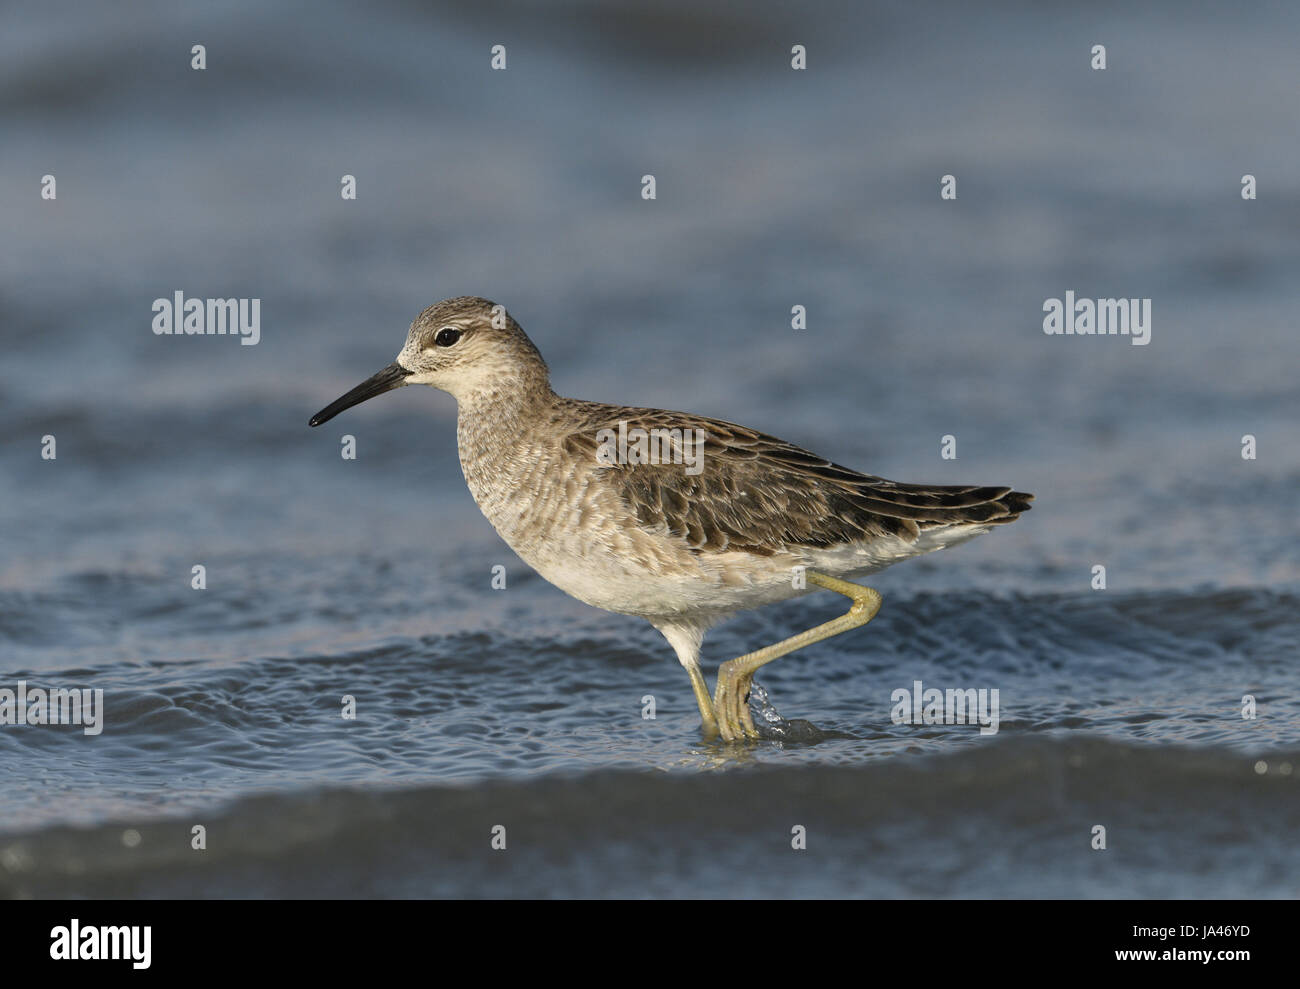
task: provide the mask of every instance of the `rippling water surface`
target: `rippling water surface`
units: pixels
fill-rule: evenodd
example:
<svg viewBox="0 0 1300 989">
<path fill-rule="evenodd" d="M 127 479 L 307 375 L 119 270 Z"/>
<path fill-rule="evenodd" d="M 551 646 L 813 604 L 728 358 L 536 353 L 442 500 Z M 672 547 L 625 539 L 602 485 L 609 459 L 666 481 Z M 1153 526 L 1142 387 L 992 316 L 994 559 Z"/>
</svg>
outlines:
<svg viewBox="0 0 1300 989">
<path fill-rule="evenodd" d="M 104 732 L 43 726 L 0 727 L 0 895 L 313 896 L 1295 896 L 1300 805 L 1300 555 L 1297 302 L 1296 12 L 1281 7 L 1231 25 L 1173 6 L 1062 17 L 1021 8 L 826 5 L 814 16 L 771 3 L 731 12 L 666 2 L 652 16 L 592 2 L 503 13 L 459 7 L 231 4 L 220 14 L 197 2 L 64 17 L 55 4 L 0 13 L 0 178 L 8 234 L 0 244 L 0 682 L 103 689 Z M 393 358 L 413 314 L 437 298 L 469 292 L 506 302 L 547 356 L 560 392 L 740 420 L 871 472 L 910 481 L 1010 483 L 1039 499 L 1014 527 L 876 576 L 885 607 L 870 626 L 774 663 L 761 678 L 775 711 L 816 724 L 820 742 L 770 740 L 739 749 L 702 741 L 689 681 L 653 628 L 570 600 L 521 565 L 476 511 L 458 470 L 451 399 L 410 388 L 309 431 L 309 415 Z M 1044 336 L 1041 304 L 1065 293 L 1153 297 L 1153 342 Z M 153 336 L 151 302 L 174 293 L 262 298 L 262 342 Z M 999 690 L 1000 729 L 892 723 L 893 693 L 924 686 Z M 841 605 L 824 594 L 733 619 L 705 641 L 710 665 L 834 616 Z M 785 54 L 794 41 L 810 46 L 810 72 L 791 74 Z M 1087 48 L 1111 38 L 1109 70 L 1087 71 Z M 486 71 L 488 48 L 505 38 L 508 72 Z M 188 70 L 191 39 L 208 44 L 209 70 Z M 939 176 L 958 175 L 959 200 L 939 203 Z M 1245 171 L 1259 176 L 1260 200 L 1239 199 Z M 58 176 L 56 202 L 34 194 L 45 172 Z M 338 199 L 340 175 L 358 176 L 358 200 Z M 639 199 L 644 173 L 658 175 L 659 199 Z M 788 329 L 794 303 L 808 306 L 808 329 Z M 343 433 L 357 437 L 358 460 L 338 456 Z M 207 852 L 189 849 L 196 824 L 208 828 Z M 504 855 L 488 846 L 495 825 L 509 834 Z M 939 458 L 945 434 L 957 436 L 957 460 Z M 43 436 L 57 437 L 57 460 L 40 459 Z"/>
</svg>

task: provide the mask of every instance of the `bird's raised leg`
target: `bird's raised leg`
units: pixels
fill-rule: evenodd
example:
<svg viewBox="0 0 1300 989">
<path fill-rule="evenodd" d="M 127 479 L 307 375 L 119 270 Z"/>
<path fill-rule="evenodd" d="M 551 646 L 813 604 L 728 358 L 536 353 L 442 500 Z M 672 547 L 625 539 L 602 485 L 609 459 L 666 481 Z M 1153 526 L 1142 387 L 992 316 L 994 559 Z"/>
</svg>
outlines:
<svg viewBox="0 0 1300 989">
<path fill-rule="evenodd" d="M 818 586 L 841 594 L 854 601 L 848 612 L 837 618 L 777 643 L 726 662 L 720 665 L 713 705 L 720 733 L 725 740 L 733 741 L 744 737 L 759 738 L 749 710 L 750 688 L 755 671 L 767 663 L 804 647 L 865 624 L 875 616 L 881 605 L 881 595 L 874 589 L 806 570 L 806 580 Z M 697 700 L 701 689 L 697 686 Z"/>
</svg>

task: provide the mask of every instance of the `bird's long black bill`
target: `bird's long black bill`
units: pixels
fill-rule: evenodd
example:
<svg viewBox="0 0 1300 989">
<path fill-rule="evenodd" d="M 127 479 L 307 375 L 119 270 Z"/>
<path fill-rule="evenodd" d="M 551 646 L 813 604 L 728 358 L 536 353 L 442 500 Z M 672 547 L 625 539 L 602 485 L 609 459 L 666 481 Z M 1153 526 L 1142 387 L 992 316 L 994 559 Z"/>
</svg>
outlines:
<svg viewBox="0 0 1300 989">
<path fill-rule="evenodd" d="M 411 372 L 396 363 L 392 363 L 360 384 L 313 416 L 309 422 L 309 426 L 317 426 L 331 419 L 343 411 L 369 399 L 404 385 Z"/>
</svg>

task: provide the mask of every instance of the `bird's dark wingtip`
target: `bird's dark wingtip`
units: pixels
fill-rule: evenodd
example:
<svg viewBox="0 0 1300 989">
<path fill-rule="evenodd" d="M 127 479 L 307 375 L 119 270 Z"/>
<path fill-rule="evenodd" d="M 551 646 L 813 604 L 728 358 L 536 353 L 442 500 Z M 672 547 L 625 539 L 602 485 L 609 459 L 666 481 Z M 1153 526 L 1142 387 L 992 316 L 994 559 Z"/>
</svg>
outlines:
<svg viewBox="0 0 1300 989">
<path fill-rule="evenodd" d="M 1009 491 L 996 500 L 996 504 L 1005 509 L 1006 514 L 1000 517 L 988 520 L 993 524 L 1004 524 L 1014 521 L 1022 513 L 1031 510 L 1031 503 L 1035 497 L 1032 493 Z"/>
</svg>

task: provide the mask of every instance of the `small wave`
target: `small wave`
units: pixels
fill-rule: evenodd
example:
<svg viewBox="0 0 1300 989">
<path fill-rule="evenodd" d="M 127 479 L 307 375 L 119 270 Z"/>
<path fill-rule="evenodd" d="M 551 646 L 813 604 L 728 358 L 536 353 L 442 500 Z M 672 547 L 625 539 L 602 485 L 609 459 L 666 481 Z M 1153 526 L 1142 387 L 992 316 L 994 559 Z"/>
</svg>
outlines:
<svg viewBox="0 0 1300 989">
<path fill-rule="evenodd" d="M 758 897 L 1268 897 L 1293 895 L 1297 858 L 1293 837 L 1300 825 L 1300 752 L 1261 761 L 1223 752 L 1137 746 L 1088 737 L 1037 737 L 939 756 L 902 758 L 849 767 L 789 767 L 720 774 L 674 774 L 618 771 L 406 789 L 322 789 L 241 799 L 217 813 L 191 813 L 143 821 L 127 819 L 87 829 L 58 828 L 0 839 L 0 894 L 10 897 L 320 897 L 343 896 L 418 897 Z M 192 827 L 206 827 L 206 851 L 191 849 Z M 1105 850 L 1093 848 L 1098 826 L 1105 829 Z"/>
</svg>

